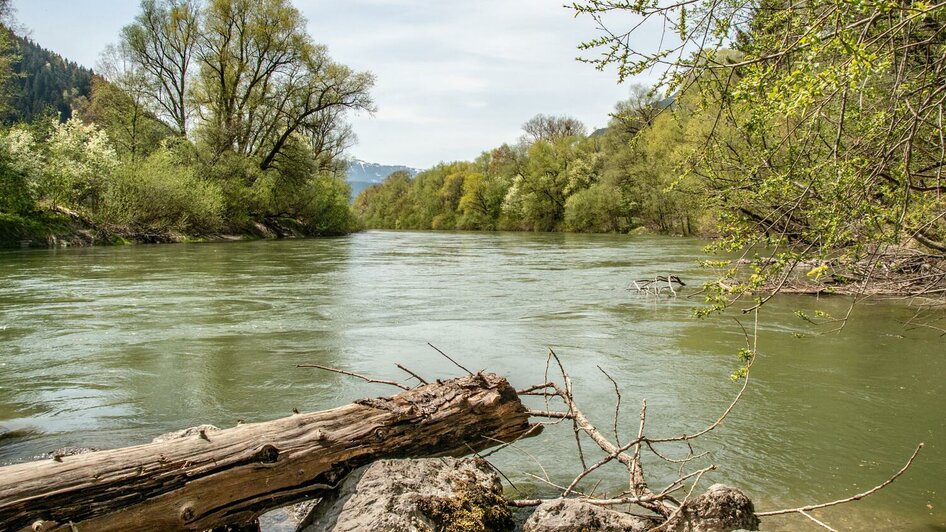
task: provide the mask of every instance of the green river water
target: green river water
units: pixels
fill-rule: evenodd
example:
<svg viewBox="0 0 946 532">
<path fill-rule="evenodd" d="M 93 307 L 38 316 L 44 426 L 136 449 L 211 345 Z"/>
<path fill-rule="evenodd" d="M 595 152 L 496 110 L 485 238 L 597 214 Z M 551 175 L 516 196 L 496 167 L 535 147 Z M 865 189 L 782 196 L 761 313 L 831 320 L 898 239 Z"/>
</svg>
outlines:
<svg viewBox="0 0 946 532">
<path fill-rule="evenodd" d="M 456 376 L 457 370 L 427 346 L 429 341 L 471 368 L 504 373 L 517 387 L 542 382 L 548 345 L 558 352 L 572 375 L 578 403 L 609 433 L 615 400 L 610 382 L 595 367 L 601 365 L 621 384 L 624 403 L 620 426 L 626 438 L 635 431 L 640 399 L 648 399 L 650 433 L 655 436 L 696 431 L 716 419 L 739 389 L 729 378 L 746 336 L 731 316 L 693 319 L 696 287 L 709 276 L 696 265 L 703 242 L 672 238 L 546 234 L 369 232 L 336 239 L 0 252 L 0 463 L 18 461 L 62 446 L 113 447 L 145 442 L 159 433 L 207 422 L 226 428 L 240 419 L 263 422 L 299 410 L 328 409 L 365 396 L 387 395 L 392 390 L 339 375 L 295 368 L 296 363 L 313 362 L 387 378 L 404 378 L 393 365 L 396 361 L 429 378 Z M 783 297 L 766 306 L 759 318 L 759 355 L 746 396 L 722 427 L 697 444 L 719 468 L 705 483 L 724 482 L 744 488 L 762 511 L 842 498 L 876 485 L 902 466 L 920 440 L 927 444 L 913 468 L 890 487 L 862 502 L 814 513 L 836 528 L 860 530 L 946 530 L 946 343 L 936 330 L 904 326 L 915 310 L 902 302 L 863 301 L 841 333 L 825 334 L 792 314 L 798 309 L 844 315 L 850 302 L 844 298 Z M 580 472 L 570 428 L 560 424 L 521 444 L 559 484 Z M 508 448 L 492 458 L 526 495 L 546 489 L 525 473 L 542 474 L 540 466 L 522 451 Z M 639 295 L 625 290 L 631 279 L 678 273 L 690 285 L 677 297 Z M 802 516 L 763 521 L 763 530 L 819 530 Z M 676 478 L 676 468 L 650 463 L 652 487 Z M 599 490 L 620 490 L 623 480 L 619 469 L 605 470 Z"/>
</svg>

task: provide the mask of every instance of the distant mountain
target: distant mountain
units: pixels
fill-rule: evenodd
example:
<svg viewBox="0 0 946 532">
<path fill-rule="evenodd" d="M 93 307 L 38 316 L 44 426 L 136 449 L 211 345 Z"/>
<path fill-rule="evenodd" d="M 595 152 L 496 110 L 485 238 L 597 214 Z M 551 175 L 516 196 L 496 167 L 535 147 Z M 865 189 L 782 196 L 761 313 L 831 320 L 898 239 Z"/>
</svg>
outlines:
<svg viewBox="0 0 946 532">
<path fill-rule="evenodd" d="M 90 96 L 93 72 L 53 52 L 43 48 L 27 38 L 14 35 L 15 53 L 20 57 L 13 65 L 13 70 L 17 74 L 12 81 L 13 87 L 7 120 L 30 122 L 47 112 L 58 113 L 63 121 L 71 117 L 73 101 L 80 97 Z"/>
<path fill-rule="evenodd" d="M 352 189 L 352 200 L 363 190 L 375 184 L 381 183 L 386 178 L 394 172 L 403 171 L 409 173 L 412 177 L 418 174 L 421 170 L 401 165 L 384 165 L 355 159 L 350 163 L 347 173 L 347 180 Z"/>
</svg>

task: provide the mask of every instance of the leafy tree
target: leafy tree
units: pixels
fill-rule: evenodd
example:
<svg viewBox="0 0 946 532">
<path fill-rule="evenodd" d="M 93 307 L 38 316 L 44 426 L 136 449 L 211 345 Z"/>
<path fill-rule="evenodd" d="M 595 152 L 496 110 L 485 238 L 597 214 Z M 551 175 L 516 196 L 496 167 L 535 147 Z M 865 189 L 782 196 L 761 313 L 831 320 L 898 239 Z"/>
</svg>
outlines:
<svg viewBox="0 0 946 532">
<path fill-rule="evenodd" d="M 126 227 L 134 232 L 157 233 L 173 231 L 189 234 L 206 234 L 217 230 L 221 227 L 224 202 L 220 186 L 199 176 L 195 166 L 184 163 L 174 149 L 165 147 L 158 150 L 141 162 L 123 165 L 116 170 L 114 178 L 109 180 L 102 207 L 96 218 L 111 227 Z"/>
<path fill-rule="evenodd" d="M 616 65 L 620 79 L 664 65 L 666 88 L 691 99 L 693 112 L 705 126 L 702 145 L 694 151 L 684 170 L 704 181 L 710 202 L 719 206 L 725 249 L 749 249 L 756 246 L 775 250 L 773 256 L 757 261 L 753 277 L 744 283 L 719 286 L 726 296 L 737 296 L 771 283 L 780 287 L 802 260 L 831 265 L 842 273 L 859 265 L 896 262 L 899 248 L 914 247 L 930 256 L 946 251 L 946 203 L 942 176 L 946 163 L 946 137 L 942 136 L 946 79 L 946 7 L 937 3 L 825 2 L 815 0 L 799 3 L 769 2 L 737 4 L 703 1 L 664 5 L 615 1 L 578 2 L 574 9 L 608 23 L 608 13 L 626 13 L 667 23 L 679 32 L 675 43 L 656 50 L 635 49 L 631 33 L 613 29 L 583 45 L 585 49 L 605 52 L 588 60 L 600 67 Z M 908 291 L 925 292 L 931 279 L 906 286 Z"/>
<path fill-rule="evenodd" d="M 120 84 L 110 83 L 97 76 L 93 81 L 91 97 L 87 100 L 79 100 L 76 105 L 77 117 L 88 123 L 95 123 L 105 131 L 120 157 L 134 162 L 146 158 L 161 146 L 163 141 L 175 133 L 173 129 L 150 113 L 144 105 L 143 94 L 124 83 Z"/>
<path fill-rule="evenodd" d="M 205 10 L 202 31 L 204 40 L 199 51 L 200 77 L 196 92 L 198 105 L 206 111 L 207 121 L 201 134 L 216 153 L 232 150 L 259 159 L 261 168 L 266 169 L 273 165 L 296 134 L 315 142 L 339 125 L 339 110 L 371 110 L 374 106 L 367 92 L 374 83 L 370 73 L 359 73 L 330 59 L 324 46 L 314 44 L 306 32 L 304 19 L 288 0 L 212 0 Z"/>
<path fill-rule="evenodd" d="M 63 122 L 72 117 L 72 105 L 79 99 L 89 97 L 93 75 L 91 71 L 39 46 L 26 38 L 16 36 L 4 29 L 0 33 L 0 47 L 5 47 L 6 52 L 0 52 L 0 86 L 5 87 L 6 122 L 20 121 L 30 122 L 47 115 L 53 115 Z"/>
</svg>

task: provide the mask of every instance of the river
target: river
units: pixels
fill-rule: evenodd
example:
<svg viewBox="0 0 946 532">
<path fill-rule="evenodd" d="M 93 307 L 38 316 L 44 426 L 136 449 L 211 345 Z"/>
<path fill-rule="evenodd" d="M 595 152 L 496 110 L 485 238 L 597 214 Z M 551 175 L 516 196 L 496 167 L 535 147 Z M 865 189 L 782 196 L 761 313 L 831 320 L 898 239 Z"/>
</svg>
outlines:
<svg viewBox="0 0 946 532">
<path fill-rule="evenodd" d="M 601 366 L 622 385 L 621 431 L 626 439 L 636 430 L 639 404 L 646 397 L 652 436 L 696 431 L 716 419 L 740 388 L 728 378 L 747 339 L 735 316 L 752 332 L 752 319 L 737 312 L 720 317 L 693 318 L 697 287 L 710 275 L 696 265 L 703 243 L 690 239 L 606 235 L 368 232 L 334 239 L 13 251 L 0 253 L 0 462 L 15 461 L 63 446 L 115 447 L 143 442 L 160 433 L 202 423 L 230 427 L 239 419 L 258 421 L 342 405 L 356 398 L 389 394 L 392 389 L 294 365 L 310 361 L 386 378 L 405 378 L 393 365 L 397 361 L 428 378 L 451 377 L 459 371 L 425 344 L 432 343 L 472 369 L 504 373 L 517 387 L 542 382 L 548 346 L 555 348 L 574 379 L 576 401 L 609 431 L 615 402 L 611 384 L 596 368 Z M 795 310 L 845 315 L 849 299 L 784 296 L 767 305 L 759 315 L 757 359 L 747 394 L 723 425 L 698 445 L 720 469 L 705 483 L 724 482 L 744 488 L 761 511 L 843 498 L 878 484 L 903 465 L 919 441 L 927 443 L 914 468 L 887 489 L 863 501 L 814 514 L 837 528 L 884 530 L 943 530 L 946 525 L 946 342 L 939 331 L 904 325 L 916 312 L 903 302 L 866 301 L 857 305 L 847 326 L 835 334 L 797 318 Z M 559 425 L 494 456 L 495 462 L 524 494 L 545 489 L 526 474 L 543 475 L 536 457 L 557 483 L 567 483 L 579 470 L 570 427 Z M 678 297 L 641 295 L 625 290 L 631 279 L 678 273 L 689 284 Z M 819 530 L 800 516 L 763 521 L 764 529 Z M 650 462 L 653 487 L 676 477 L 676 468 Z M 600 489 L 622 489 L 619 469 L 605 471 Z"/>
</svg>

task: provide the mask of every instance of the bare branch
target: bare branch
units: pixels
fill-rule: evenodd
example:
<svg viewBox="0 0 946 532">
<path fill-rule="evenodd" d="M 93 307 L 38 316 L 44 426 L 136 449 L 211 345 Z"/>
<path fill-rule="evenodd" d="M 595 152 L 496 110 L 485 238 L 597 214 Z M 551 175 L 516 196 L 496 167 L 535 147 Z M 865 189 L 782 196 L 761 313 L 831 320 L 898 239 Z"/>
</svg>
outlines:
<svg viewBox="0 0 946 532">
<path fill-rule="evenodd" d="M 797 508 L 763 512 L 756 512 L 757 517 L 763 517 L 795 513 L 800 513 L 847 503 L 861 499 L 874 494 L 893 482 L 910 468 L 920 451 L 924 447 L 924 443 L 920 443 L 907 462 L 903 467 L 892 476 L 884 482 L 867 491 L 855 495 L 847 498 L 825 503 L 805 506 Z"/>
<path fill-rule="evenodd" d="M 409 390 L 411 388 L 395 381 L 374 378 L 348 371 L 316 364 L 298 364 L 296 368 L 314 368 L 350 376 L 358 378 L 370 383 L 384 384 L 397 387 L 404 390 Z"/>
</svg>

